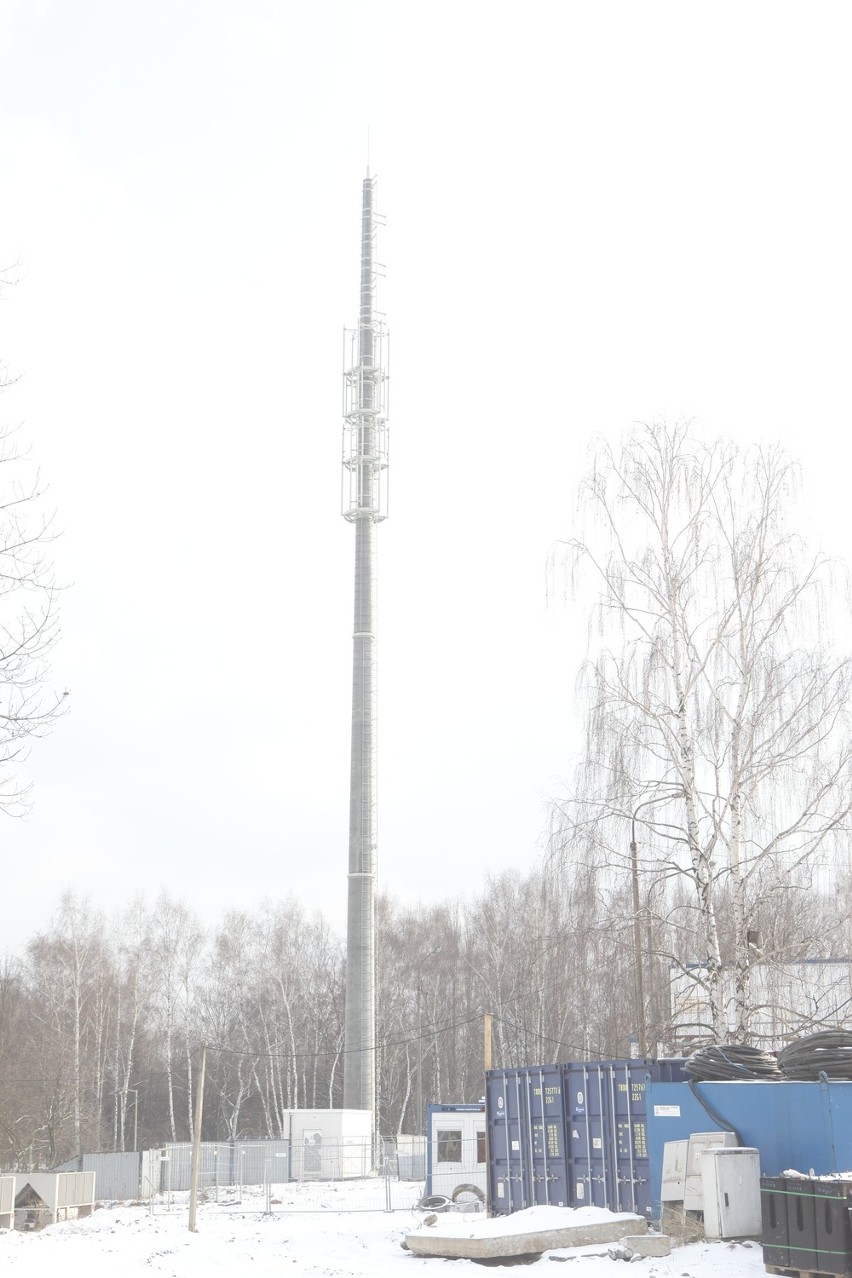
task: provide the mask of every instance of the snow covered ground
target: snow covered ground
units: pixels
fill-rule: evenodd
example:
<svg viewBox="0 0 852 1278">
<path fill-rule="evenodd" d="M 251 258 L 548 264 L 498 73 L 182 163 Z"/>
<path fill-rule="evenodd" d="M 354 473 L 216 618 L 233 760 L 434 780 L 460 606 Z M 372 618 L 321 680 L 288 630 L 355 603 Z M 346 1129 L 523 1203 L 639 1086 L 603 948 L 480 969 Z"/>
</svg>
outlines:
<svg viewBox="0 0 852 1278">
<path fill-rule="evenodd" d="M 157 1204 L 153 1215 L 147 1205 L 104 1206 L 87 1219 L 54 1225 L 35 1233 L 0 1231 L 0 1273 L 16 1278 L 56 1278 L 60 1274 L 76 1278 L 132 1278 L 136 1275 L 168 1275 L 174 1278 L 214 1278 L 218 1275 L 299 1278 L 426 1278 L 443 1266 L 470 1267 L 474 1261 L 417 1258 L 399 1246 L 405 1234 L 421 1226 L 423 1211 L 335 1211 L 345 1202 L 363 1203 L 364 1186 L 300 1186 L 307 1192 L 298 1199 L 287 1193 L 289 1186 L 276 1187 L 272 1215 L 265 1214 L 266 1199 L 262 1190 L 243 1191 L 243 1203 L 209 1202 L 199 1206 L 197 1234 L 187 1232 L 187 1195 L 175 1195 L 170 1210 L 165 1203 Z M 755 1243 L 701 1243 L 675 1249 L 669 1258 L 636 1260 L 629 1265 L 632 1278 L 757 1278 L 764 1274 L 761 1247 Z M 627 1278 L 627 1262 L 609 1259 L 604 1246 L 549 1252 L 517 1273 L 553 1274 L 552 1261 L 564 1261 L 575 1278 Z M 471 1230 L 485 1223 L 482 1217 L 469 1216 Z M 283 1210 L 287 1199 L 302 1210 Z M 335 1205 L 306 1211 L 324 1201 Z M 475 1273 L 488 1271 L 476 1265 Z"/>
</svg>

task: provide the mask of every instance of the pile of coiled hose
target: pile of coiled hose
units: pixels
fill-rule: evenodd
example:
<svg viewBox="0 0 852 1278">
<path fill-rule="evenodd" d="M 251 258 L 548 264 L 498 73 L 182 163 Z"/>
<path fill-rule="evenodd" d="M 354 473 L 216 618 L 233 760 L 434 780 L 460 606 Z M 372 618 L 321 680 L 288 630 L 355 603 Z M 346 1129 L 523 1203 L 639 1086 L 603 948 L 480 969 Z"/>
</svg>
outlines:
<svg viewBox="0 0 852 1278">
<path fill-rule="evenodd" d="M 718 1044 L 699 1048 L 683 1064 L 684 1071 L 695 1081 L 725 1081 L 743 1079 L 780 1079 L 782 1075 L 775 1057 L 761 1049 L 739 1044 Z"/>
<path fill-rule="evenodd" d="M 838 1029 L 819 1032 L 797 1040 L 782 1050 L 778 1057 L 778 1065 L 786 1079 L 817 1081 L 821 1074 L 831 1079 L 852 1080 L 852 1033 Z"/>
</svg>

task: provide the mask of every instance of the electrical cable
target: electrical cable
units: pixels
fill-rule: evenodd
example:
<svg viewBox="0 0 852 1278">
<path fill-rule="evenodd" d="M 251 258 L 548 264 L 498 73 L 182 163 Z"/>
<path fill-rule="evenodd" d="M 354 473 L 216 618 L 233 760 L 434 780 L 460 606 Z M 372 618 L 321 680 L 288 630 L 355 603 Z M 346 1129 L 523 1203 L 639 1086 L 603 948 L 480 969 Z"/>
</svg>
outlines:
<svg viewBox="0 0 852 1278">
<path fill-rule="evenodd" d="M 684 1072 L 697 1081 L 732 1081 L 746 1079 L 779 1080 L 782 1076 L 775 1056 L 761 1049 L 741 1044 L 713 1044 L 698 1049 L 683 1063 Z"/>
<path fill-rule="evenodd" d="M 555 1039 L 543 1034 L 520 1022 L 494 1012 L 493 1016 L 494 1022 L 499 1022 L 514 1030 L 522 1032 L 541 1043 L 562 1048 L 574 1054 L 577 1059 L 586 1059 L 587 1049 L 583 1046 L 564 1042 L 563 1040 Z"/>
<path fill-rule="evenodd" d="M 687 1081 L 691 1092 L 710 1117 L 720 1128 L 730 1131 L 735 1135 L 739 1147 L 744 1147 L 744 1141 L 740 1132 L 736 1126 L 724 1118 L 705 1096 L 698 1091 L 696 1081 L 690 1077 Z"/>
<path fill-rule="evenodd" d="M 336 1058 L 364 1051 L 363 1048 L 338 1049 L 315 1052 L 291 1051 L 267 1051 L 235 1048 L 223 1043 L 208 1042 L 207 1046 L 209 1050 L 227 1054 L 234 1057 L 258 1059 L 303 1060 L 310 1060 L 326 1058 Z M 467 1018 L 442 1025 L 436 1023 L 428 1026 L 422 1026 L 420 1034 L 398 1039 L 378 1041 L 371 1050 L 378 1052 L 388 1048 L 426 1040 L 479 1021 L 479 1014 L 475 1014 Z"/>
<path fill-rule="evenodd" d="M 785 1078 L 800 1081 L 817 1081 L 822 1074 L 829 1079 L 852 1080 L 852 1033 L 838 1028 L 815 1033 L 796 1040 L 779 1053 L 778 1064 Z"/>
</svg>

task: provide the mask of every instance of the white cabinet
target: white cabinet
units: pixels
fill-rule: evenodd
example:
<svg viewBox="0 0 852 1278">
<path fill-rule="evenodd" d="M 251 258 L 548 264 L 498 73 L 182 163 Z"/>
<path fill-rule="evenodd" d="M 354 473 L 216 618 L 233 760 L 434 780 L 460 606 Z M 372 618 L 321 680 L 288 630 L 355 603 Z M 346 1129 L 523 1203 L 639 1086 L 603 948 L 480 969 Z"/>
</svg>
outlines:
<svg viewBox="0 0 852 1278">
<path fill-rule="evenodd" d="M 706 1151 L 701 1158 L 701 1169 L 705 1234 L 709 1238 L 761 1237 L 760 1168 L 759 1150 L 740 1146 L 739 1148 L 718 1148 Z"/>
<path fill-rule="evenodd" d="M 702 1159 L 706 1151 L 717 1148 L 735 1147 L 737 1138 L 731 1131 L 717 1130 L 709 1132 L 694 1132 L 689 1136 L 683 1202 L 685 1211 L 702 1211 L 704 1207 L 704 1198 L 702 1184 Z"/>
<path fill-rule="evenodd" d="M 689 1140 L 684 1140 L 665 1142 L 664 1147 L 661 1194 L 661 1202 L 666 1203 L 674 1202 L 683 1204 L 684 1197 Z"/>
</svg>

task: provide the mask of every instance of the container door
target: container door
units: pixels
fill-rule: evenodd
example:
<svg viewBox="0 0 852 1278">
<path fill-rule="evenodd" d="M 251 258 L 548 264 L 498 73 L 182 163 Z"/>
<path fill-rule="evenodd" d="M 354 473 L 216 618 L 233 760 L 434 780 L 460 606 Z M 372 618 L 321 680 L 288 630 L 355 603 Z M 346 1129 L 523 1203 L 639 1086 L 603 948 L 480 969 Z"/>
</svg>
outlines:
<svg viewBox="0 0 852 1278">
<path fill-rule="evenodd" d="M 526 1072 L 526 1109 L 528 1121 L 527 1160 L 529 1164 L 532 1205 L 547 1205 L 570 1206 L 568 1161 L 566 1151 L 566 1127 L 564 1113 L 563 1071 L 557 1066 L 543 1066 Z"/>
<path fill-rule="evenodd" d="M 502 1215 L 533 1205 L 530 1197 L 528 1177 L 525 1165 L 525 1146 L 524 1133 L 527 1127 L 526 1078 L 522 1084 L 521 1075 L 526 1075 L 526 1071 L 503 1070 L 490 1072 L 487 1079 L 488 1095 L 487 1105 L 489 1140 L 490 1201 L 492 1213 Z"/>
<path fill-rule="evenodd" d="M 652 1199 L 647 1141 L 647 1077 L 654 1067 L 652 1062 L 635 1061 L 612 1067 L 615 1107 L 615 1145 L 618 1173 L 618 1196 L 622 1210 L 650 1216 L 652 1205 Z"/>
<path fill-rule="evenodd" d="M 569 1098 L 570 1171 L 573 1206 L 592 1205 L 650 1216 L 652 1201 L 647 1143 L 646 1075 L 654 1073 L 655 1064 L 645 1059 L 566 1065 L 566 1088 Z"/>
<path fill-rule="evenodd" d="M 512 1210 L 509 1174 L 509 1146 L 507 1090 L 504 1071 L 492 1071 L 486 1075 L 486 1109 L 488 1133 L 488 1161 L 489 1197 L 492 1214 L 499 1215 L 509 1214 Z"/>
<path fill-rule="evenodd" d="M 609 1180 L 610 1151 L 603 1123 L 603 1095 L 600 1068 L 590 1062 L 588 1065 L 573 1065 L 567 1071 L 567 1085 L 570 1089 L 570 1126 L 572 1174 L 572 1206 L 589 1206 L 610 1207 Z"/>
</svg>

